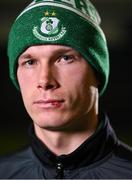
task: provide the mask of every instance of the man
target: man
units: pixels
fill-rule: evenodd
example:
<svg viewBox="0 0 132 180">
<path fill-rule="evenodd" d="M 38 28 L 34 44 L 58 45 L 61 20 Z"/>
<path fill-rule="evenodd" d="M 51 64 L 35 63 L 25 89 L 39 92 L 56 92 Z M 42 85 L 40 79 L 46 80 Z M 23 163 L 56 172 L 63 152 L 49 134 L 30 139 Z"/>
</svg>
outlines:
<svg viewBox="0 0 132 180">
<path fill-rule="evenodd" d="M 32 120 L 32 124 L 29 131 L 31 141 L 31 145 L 25 149 L 10 156 L 1 158 L 0 163 L 0 178 L 47 179 L 54 179 L 58 178 L 65 179 L 83 179 L 126 178 L 132 178 L 132 153 L 131 149 L 118 140 L 113 130 L 105 113 L 101 112 L 98 106 L 99 98 L 105 90 L 108 82 L 109 72 L 109 57 L 105 37 L 100 27 L 100 18 L 96 9 L 88 0 L 37 0 L 32 2 L 29 6 L 24 9 L 14 22 L 9 35 L 8 52 L 9 60 L 10 76 L 14 84 L 21 92 L 25 107 Z"/>
</svg>

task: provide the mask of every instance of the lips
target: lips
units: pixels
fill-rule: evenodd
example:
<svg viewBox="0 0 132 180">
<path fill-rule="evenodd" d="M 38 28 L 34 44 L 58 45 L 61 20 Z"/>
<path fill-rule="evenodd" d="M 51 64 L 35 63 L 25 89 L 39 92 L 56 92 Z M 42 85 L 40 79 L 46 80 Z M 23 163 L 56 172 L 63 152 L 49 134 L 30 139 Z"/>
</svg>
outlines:
<svg viewBox="0 0 132 180">
<path fill-rule="evenodd" d="M 64 102 L 64 100 L 53 99 L 43 100 L 39 99 L 41 100 L 34 101 L 36 102 L 32 103 L 40 107 L 45 108 L 57 108 L 61 107 L 61 106 Z"/>
</svg>

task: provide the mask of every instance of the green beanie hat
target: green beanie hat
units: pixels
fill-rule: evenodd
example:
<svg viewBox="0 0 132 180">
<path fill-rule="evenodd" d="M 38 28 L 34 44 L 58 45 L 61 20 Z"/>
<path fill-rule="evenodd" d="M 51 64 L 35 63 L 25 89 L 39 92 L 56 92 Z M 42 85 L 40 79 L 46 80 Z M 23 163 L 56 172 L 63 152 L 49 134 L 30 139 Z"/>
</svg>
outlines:
<svg viewBox="0 0 132 180">
<path fill-rule="evenodd" d="M 62 45 L 69 46 L 73 48 L 79 52 L 93 68 L 97 74 L 100 82 L 99 92 L 101 96 L 102 95 L 107 86 L 109 74 L 109 56 L 107 47 L 107 43 L 103 32 L 100 27 L 100 18 L 98 12 L 89 0 L 34 0 L 30 5 L 25 8 L 17 18 L 14 23 L 9 34 L 8 51 L 9 63 L 10 77 L 16 87 L 19 88 L 16 74 L 18 61 L 19 56 L 29 47 L 33 45 L 50 44 L 57 44 Z"/>
</svg>

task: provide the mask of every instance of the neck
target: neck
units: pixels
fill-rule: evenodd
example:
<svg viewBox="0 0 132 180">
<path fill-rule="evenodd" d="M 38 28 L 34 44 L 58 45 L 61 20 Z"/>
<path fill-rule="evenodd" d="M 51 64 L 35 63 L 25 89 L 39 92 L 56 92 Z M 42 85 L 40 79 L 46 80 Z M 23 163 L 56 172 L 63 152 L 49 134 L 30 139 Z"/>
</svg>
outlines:
<svg viewBox="0 0 132 180">
<path fill-rule="evenodd" d="M 69 131 L 68 130 L 62 131 L 53 131 L 45 129 L 39 128 L 38 127 L 35 123 L 34 125 L 35 129 L 35 132 L 37 136 L 41 141 L 41 142 L 49 148 L 53 153 L 57 155 L 68 154 L 72 153 L 75 149 L 76 149 L 88 138 L 95 132 L 98 122 L 98 116 L 95 114 L 97 113 L 90 112 L 88 118 L 87 115 L 83 119 L 81 118 L 80 124 L 78 127 L 80 128 L 76 128 Z M 84 122 L 86 123 L 81 123 Z"/>
</svg>

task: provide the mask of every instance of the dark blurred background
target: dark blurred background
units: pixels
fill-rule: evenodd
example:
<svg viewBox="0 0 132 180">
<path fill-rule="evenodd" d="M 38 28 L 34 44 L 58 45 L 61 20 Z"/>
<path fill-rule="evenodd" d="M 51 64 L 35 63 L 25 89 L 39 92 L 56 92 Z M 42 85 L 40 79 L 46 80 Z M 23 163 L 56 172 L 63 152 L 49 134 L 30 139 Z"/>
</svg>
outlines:
<svg viewBox="0 0 132 180">
<path fill-rule="evenodd" d="M 107 90 L 104 95 L 100 100 L 101 106 L 105 109 L 111 120 L 111 122 L 119 138 L 128 144 L 132 146 L 132 108 L 131 104 L 132 98 L 132 55 L 131 51 L 132 35 L 131 36 L 132 28 L 132 0 L 91 0 L 98 10 L 102 18 L 102 28 L 104 31 L 108 42 L 108 46 L 110 55 L 110 64 L 111 68 L 110 75 L 110 80 L 108 85 Z M 22 102 L 20 93 L 14 87 L 8 76 L 8 59 L 6 54 L 7 48 L 7 44 L 8 34 L 11 26 L 16 17 L 31 0 L 0 0 L 0 75 L 0 101 L 0 113 L 1 117 L 0 122 L 0 154 L 4 154 L 16 150 L 24 145 L 28 143 L 28 127 L 30 123 L 30 119 L 27 115 Z"/>
</svg>

